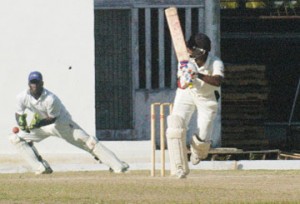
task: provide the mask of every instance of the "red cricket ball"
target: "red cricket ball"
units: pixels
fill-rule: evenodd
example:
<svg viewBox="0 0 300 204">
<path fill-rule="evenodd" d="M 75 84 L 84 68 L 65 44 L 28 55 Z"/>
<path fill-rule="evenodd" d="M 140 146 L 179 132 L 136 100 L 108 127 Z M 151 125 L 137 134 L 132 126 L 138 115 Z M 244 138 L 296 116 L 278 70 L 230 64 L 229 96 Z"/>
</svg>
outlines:
<svg viewBox="0 0 300 204">
<path fill-rule="evenodd" d="M 18 127 L 14 127 L 12 130 L 12 132 L 16 134 L 17 133 L 19 132 L 19 128 Z"/>
</svg>

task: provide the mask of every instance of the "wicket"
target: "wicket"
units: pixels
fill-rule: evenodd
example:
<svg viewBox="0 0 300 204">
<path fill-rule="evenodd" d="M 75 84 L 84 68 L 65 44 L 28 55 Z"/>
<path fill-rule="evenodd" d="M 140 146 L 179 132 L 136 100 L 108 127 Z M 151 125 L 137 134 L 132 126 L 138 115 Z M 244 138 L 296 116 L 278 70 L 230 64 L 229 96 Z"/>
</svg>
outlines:
<svg viewBox="0 0 300 204">
<path fill-rule="evenodd" d="M 165 108 L 166 106 L 169 110 L 169 114 L 171 113 L 173 106 L 173 104 L 171 103 L 152 103 L 151 106 L 151 136 L 152 152 L 151 161 L 152 163 L 151 176 L 155 176 L 155 162 L 156 138 L 156 133 L 155 135 L 156 128 L 155 130 L 156 115 L 155 110 L 156 112 L 156 107 L 159 107 L 159 111 L 160 115 L 159 119 L 160 127 L 160 139 L 161 159 L 161 176 L 165 176 L 165 113 L 164 115 Z"/>
</svg>

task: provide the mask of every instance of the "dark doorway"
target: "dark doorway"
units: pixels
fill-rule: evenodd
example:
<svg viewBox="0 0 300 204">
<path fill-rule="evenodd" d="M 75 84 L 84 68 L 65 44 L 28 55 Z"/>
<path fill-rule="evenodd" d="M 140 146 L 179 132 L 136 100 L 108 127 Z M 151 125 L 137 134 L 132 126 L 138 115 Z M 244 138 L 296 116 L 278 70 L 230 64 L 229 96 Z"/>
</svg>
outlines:
<svg viewBox="0 0 300 204">
<path fill-rule="evenodd" d="M 96 126 L 97 130 L 110 130 L 131 129 L 133 128 L 132 93 L 132 75 L 130 63 L 131 44 L 130 41 L 130 10 L 95 10 L 95 69 L 96 109 Z"/>
<path fill-rule="evenodd" d="M 269 10 L 236 10 L 221 10 L 221 56 L 228 70 L 233 65 L 242 65 L 261 66 L 265 67 L 265 78 L 267 82 L 268 94 L 265 102 L 263 99 L 264 107 L 263 111 L 264 117 L 261 117 L 257 120 L 251 120 L 251 125 L 257 129 L 264 127 L 265 123 L 273 122 L 286 124 L 289 120 L 300 75 L 300 64 L 299 60 L 300 52 L 300 16 L 271 16 Z M 230 134 L 223 127 L 222 138 L 228 140 L 236 140 L 232 142 L 223 142 L 229 146 L 233 144 L 242 148 L 268 148 L 270 144 L 270 137 L 265 133 L 260 135 L 256 134 L 249 134 L 249 130 L 238 134 L 233 133 L 237 130 L 232 130 Z M 298 98 L 292 121 L 295 122 L 300 122 L 300 99 Z M 251 86 L 251 89 L 246 89 L 242 91 L 254 94 L 263 88 L 256 82 L 256 86 Z M 233 123 L 227 120 L 225 106 L 222 107 L 222 118 L 227 121 L 222 122 L 223 125 Z M 251 145 L 243 147 L 243 144 L 247 145 L 253 139 L 257 140 Z M 234 139 L 225 136 L 227 135 L 236 135 Z M 240 121 L 245 121 L 245 117 L 243 114 Z M 226 87 L 224 87 L 224 93 L 226 93 Z M 284 138 L 287 135 L 279 135 Z M 262 79 L 257 78 L 257 82 Z M 253 109 L 253 113 L 258 109 Z M 255 80 L 252 74 L 252 80 Z M 242 113 L 236 112 L 237 115 Z"/>
</svg>

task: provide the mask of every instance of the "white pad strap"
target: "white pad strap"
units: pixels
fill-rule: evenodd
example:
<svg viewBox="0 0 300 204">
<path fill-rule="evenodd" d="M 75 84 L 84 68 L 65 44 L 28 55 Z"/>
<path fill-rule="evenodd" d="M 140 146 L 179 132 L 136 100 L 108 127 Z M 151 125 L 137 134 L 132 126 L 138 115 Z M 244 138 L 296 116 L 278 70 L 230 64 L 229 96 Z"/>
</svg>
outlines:
<svg viewBox="0 0 300 204">
<path fill-rule="evenodd" d="M 89 149 L 93 150 L 95 147 L 95 146 L 99 141 L 94 137 L 90 136 L 88 139 L 88 140 L 85 141 L 86 144 Z"/>
<path fill-rule="evenodd" d="M 211 143 L 212 142 L 208 142 L 202 141 L 195 135 L 192 136 L 191 145 L 191 150 L 192 154 L 198 155 L 197 156 L 200 160 L 208 158 L 207 157 L 210 149 Z"/>
<path fill-rule="evenodd" d="M 170 162 L 170 166 L 171 174 L 172 175 L 176 174 L 177 170 L 182 168 L 186 175 L 187 174 L 189 173 L 188 161 L 187 160 L 186 137 L 186 130 L 184 121 L 180 116 L 174 115 L 170 115 L 167 119 L 168 124 L 168 128 L 166 132 Z"/>
</svg>

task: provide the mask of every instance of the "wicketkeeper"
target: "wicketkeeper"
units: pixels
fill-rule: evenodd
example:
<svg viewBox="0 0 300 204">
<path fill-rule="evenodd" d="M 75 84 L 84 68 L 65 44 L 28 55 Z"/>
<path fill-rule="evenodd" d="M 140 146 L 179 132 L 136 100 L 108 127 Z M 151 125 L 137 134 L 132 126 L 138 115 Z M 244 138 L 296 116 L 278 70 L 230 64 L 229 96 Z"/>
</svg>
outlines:
<svg viewBox="0 0 300 204">
<path fill-rule="evenodd" d="M 198 164 L 201 160 L 206 158 L 211 145 L 211 138 L 214 119 L 215 119 L 218 107 L 218 102 L 220 95 L 220 86 L 224 76 L 224 66 L 222 61 L 209 53 L 211 49 L 211 41 L 204 33 L 200 33 L 191 36 L 187 43 L 188 50 L 191 58 L 187 61 L 181 61 L 178 66 L 178 88 L 176 92 L 172 114 L 167 118 L 168 126 L 166 133 L 171 167 L 171 175 L 175 175 L 179 178 L 185 178 L 189 171 L 186 146 L 186 134 L 191 117 L 195 110 L 197 110 L 197 121 L 198 133 L 193 135 L 191 139 L 191 161 L 194 165 Z"/>
<path fill-rule="evenodd" d="M 34 146 L 34 142 L 39 142 L 50 136 L 56 136 L 63 139 L 69 143 L 92 154 L 101 163 L 106 164 L 113 172 L 118 173 L 128 171 L 129 165 L 117 158 L 117 156 L 111 151 L 100 143 L 97 138 L 89 135 L 76 123 L 72 119 L 69 113 L 56 95 L 43 87 L 44 84 L 42 75 L 40 72 L 34 71 L 29 74 L 28 81 L 29 88 L 21 93 L 17 97 L 17 109 L 15 114 L 18 125 L 22 131 L 16 134 L 12 134 L 10 137 L 10 141 L 16 146 L 20 153 L 36 173 L 37 174 L 51 174 L 53 171 L 47 161 L 42 158 Z M 31 111 L 33 115 L 32 121 L 28 124 L 26 118 L 27 114 L 25 112 L 26 110 Z"/>
</svg>

